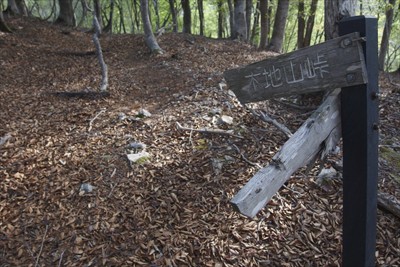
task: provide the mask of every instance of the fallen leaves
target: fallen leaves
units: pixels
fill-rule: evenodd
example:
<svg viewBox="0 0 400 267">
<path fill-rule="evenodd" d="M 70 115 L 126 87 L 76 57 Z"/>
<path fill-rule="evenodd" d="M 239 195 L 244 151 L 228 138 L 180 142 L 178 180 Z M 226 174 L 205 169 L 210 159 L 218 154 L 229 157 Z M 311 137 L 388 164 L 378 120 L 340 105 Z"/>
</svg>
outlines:
<svg viewBox="0 0 400 267">
<path fill-rule="evenodd" d="M 150 58 L 141 36 L 119 35 L 107 36 L 102 42 L 110 73 L 110 96 L 106 98 L 63 98 L 48 93 L 64 91 L 78 92 L 90 87 L 96 88 L 99 77 L 95 57 L 74 55 L 86 51 L 91 44 L 90 35 L 78 31 L 67 35 L 61 33 L 62 29 L 46 23 L 19 18 L 9 22 L 13 26 L 24 25 L 14 34 L 1 36 L 0 130 L 0 138 L 11 135 L 0 147 L 0 264 L 16 266 L 30 265 L 69 266 L 137 266 L 339 266 L 341 262 L 341 182 L 337 178 L 330 181 L 330 191 L 324 192 L 315 183 L 315 169 L 309 177 L 301 172 L 288 182 L 253 221 L 235 213 L 228 201 L 251 177 L 260 165 L 266 165 L 285 140 L 286 136 L 248 114 L 221 84 L 222 71 L 268 56 L 265 51 L 261 53 L 244 44 L 195 36 L 193 45 L 188 48 L 183 35 L 165 34 L 159 40 L 167 53 Z M 390 215 L 379 212 L 377 252 L 379 265 L 399 265 L 399 221 Z M 303 112 L 287 110 L 277 103 L 257 103 L 257 106 L 293 130 L 308 116 Z M 152 158 L 142 164 L 131 164 L 126 154 L 136 154 L 148 151 Z M 395 118 L 387 124 L 396 123 L 392 98 L 384 107 L 386 114 Z M 231 130 L 241 138 L 226 134 L 193 131 L 216 128 L 226 132 Z M 398 188 L 387 179 L 381 186 L 398 196 Z M 233 119 L 231 124 L 218 124 L 218 119 L 222 114 Z M 396 142 L 395 130 L 389 127 L 384 132 Z M 85 184 L 96 188 L 90 192 L 79 189 Z M 175 123 L 187 126 L 188 130 L 178 130 Z"/>
</svg>

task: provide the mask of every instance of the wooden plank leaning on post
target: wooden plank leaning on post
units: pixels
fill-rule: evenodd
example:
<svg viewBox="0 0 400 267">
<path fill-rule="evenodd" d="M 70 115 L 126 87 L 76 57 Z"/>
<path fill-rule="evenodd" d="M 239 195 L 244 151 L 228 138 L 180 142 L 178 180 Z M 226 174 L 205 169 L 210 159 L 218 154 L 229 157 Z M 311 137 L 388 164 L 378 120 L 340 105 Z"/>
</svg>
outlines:
<svg viewBox="0 0 400 267">
<path fill-rule="evenodd" d="M 271 163 L 257 172 L 251 179 L 234 197 L 231 202 L 234 208 L 244 215 L 252 218 L 263 208 L 279 189 L 290 177 L 296 170 L 308 164 L 321 150 L 323 144 L 332 142 L 324 142 L 327 140 L 340 138 L 340 99 L 337 97 L 341 90 L 336 90 L 331 93 L 320 107 L 315 111 L 311 117 L 307 119 L 295 134 L 288 140 L 277 154 L 273 158 Z"/>
<path fill-rule="evenodd" d="M 360 40 L 359 34 L 355 32 L 328 41 L 311 47 L 303 48 L 293 52 L 268 59 L 239 68 L 226 71 L 224 76 L 231 90 L 234 92 L 241 103 L 247 103 L 265 100 L 269 98 L 308 93 L 354 85 L 363 84 L 367 82 L 367 78 L 361 44 L 356 40 Z"/>
</svg>

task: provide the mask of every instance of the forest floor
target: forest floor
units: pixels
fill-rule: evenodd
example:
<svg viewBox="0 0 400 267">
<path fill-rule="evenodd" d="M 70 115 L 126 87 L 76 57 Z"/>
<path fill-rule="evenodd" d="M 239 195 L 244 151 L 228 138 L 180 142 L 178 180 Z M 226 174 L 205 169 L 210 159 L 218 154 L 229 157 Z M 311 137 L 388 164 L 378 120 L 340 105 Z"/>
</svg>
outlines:
<svg viewBox="0 0 400 267">
<path fill-rule="evenodd" d="M 97 97 L 89 92 L 86 96 L 71 97 L 59 92 L 96 91 L 100 83 L 100 71 L 90 34 L 81 30 L 73 30 L 35 20 L 18 18 L 7 21 L 15 32 L 0 35 L 0 161 L 0 266 L 289 266 L 341 266 L 342 182 L 340 178 L 332 179 L 329 191 L 317 185 L 317 166 L 307 175 L 303 169 L 295 174 L 254 219 L 246 218 L 233 210 L 228 202 L 261 166 L 266 166 L 287 139 L 283 133 L 256 118 L 240 105 L 224 84 L 222 74 L 226 70 L 257 61 L 273 55 L 242 43 L 182 34 L 166 34 L 158 37 L 159 43 L 166 53 L 160 55 L 150 55 L 141 35 L 103 35 L 101 41 L 109 71 L 110 97 Z M 381 119 L 379 192 L 389 193 L 400 200 L 400 87 L 385 77 L 381 77 Z M 376 256 L 378 266 L 400 266 L 400 220 L 390 213 L 378 209 L 377 242 Z M 265 110 L 272 117 L 294 132 L 310 114 L 310 110 L 295 109 L 276 101 L 267 101 L 253 106 Z M 177 129 L 177 124 L 196 129 L 207 127 L 231 130 L 242 139 L 231 135 L 207 134 Z M 150 157 L 138 164 L 128 161 L 127 154 L 135 153 L 133 146 L 144 146 Z M 220 123 L 221 115 L 232 116 L 233 124 Z M 304 100 L 304 106 L 318 105 L 313 98 Z M 149 111 L 151 116 L 137 115 L 143 109 Z"/>
</svg>

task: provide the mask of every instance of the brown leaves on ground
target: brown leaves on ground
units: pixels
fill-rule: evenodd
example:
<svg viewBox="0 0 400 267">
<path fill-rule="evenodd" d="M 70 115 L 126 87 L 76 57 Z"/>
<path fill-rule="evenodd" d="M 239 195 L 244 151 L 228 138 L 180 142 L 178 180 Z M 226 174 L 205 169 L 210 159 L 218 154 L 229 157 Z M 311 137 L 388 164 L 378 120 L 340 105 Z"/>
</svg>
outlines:
<svg viewBox="0 0 400 267">
<path fill-rule="evenodd" d="M 34 20 L 14 19 L 8 22 L 15 29 L 14 34 L 0 34 L 0 137 L 8 136 L 0 146 L 0 266 L 7 266 L 230 266 L 338 266 L 341 262 L 341 228 L 342 192 L 340 179 L 333 182 L 334 191 L 325 192 L 315 184 L 315 171 L 307 177 L 301 171 L 285 185 L 262 212 L 253 221 L 233 212 L 228 200 L 257 172 L 257 164 L 266 165 L 285 140 L 285 136 L 273 127 L 255 119 L 239 105 L 222 84 L 222 71 L 262 59 L 270 55 L 240 43 L 181 34 L 167 34 L 159 37 L 159 42 L 166 54 L 154 56 L 149 54 L 141 35 L 104 35 L 101 39 L 105 60 L 109 67 L 110 97 L 64 97 L 64 92 L 86 92 L 90 96 L 100 84 L 100 72 L 90 34 L 78 30 L 74 31 Z M 399 236 L 400 221 L 390 214 L 379 212 L 377 255 L 379 265 L 400 265 Z M 387 84 L 388 93 L 384 97 L 384 135 L 398 150 L 399 90 L 391 90 Z M 276 102 L 262 104 L 270 115 L 294 131 L 308 116 L 307 112 L 290 109 Z M 139 164 L 130 163 L 127 157 L 132 141 L 143 143 L 151 158 Z M 177 130 L 176 122 L 185 127 L 197 129 L 207 127 L 229 130 L 245 138 L 237 138 L 232 135 L 207 134 Z M 385 169 L 381 189 L 399 197 L 399 186 L 390 177 L 390 167 L 383 162 Z M 233 125 L 218 125 L 219 115 L 233 116 Z M 136 116 L 141 108 L 152 112 L 152 117 Z M 91 191 L 82 191 L 82 183 L 92 185 Z"/>
</svg>

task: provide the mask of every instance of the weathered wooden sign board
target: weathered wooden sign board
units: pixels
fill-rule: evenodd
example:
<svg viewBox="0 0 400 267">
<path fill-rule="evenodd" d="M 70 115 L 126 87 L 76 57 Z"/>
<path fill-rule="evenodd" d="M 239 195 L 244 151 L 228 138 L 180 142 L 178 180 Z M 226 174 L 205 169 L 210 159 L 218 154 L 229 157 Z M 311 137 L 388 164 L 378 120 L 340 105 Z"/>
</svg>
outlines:
<svg viewBox="0 0 400 267">
<path fill-rule="evenodd" d="M 354 32 L 311 47 L 304 48 L 299 50 L 262 61 L 243 67 L 226 71 L 224 76 L 230 88 L 235 94 L 241 103 L 246 103 L 260 101 L 270 98 L 290 95 L 307 93 L 348 86 L 352 86 L 367 83 L 367 77 L 364 59 L 360 42 L 362 40 L 357 32 Z"/>
</svg>

